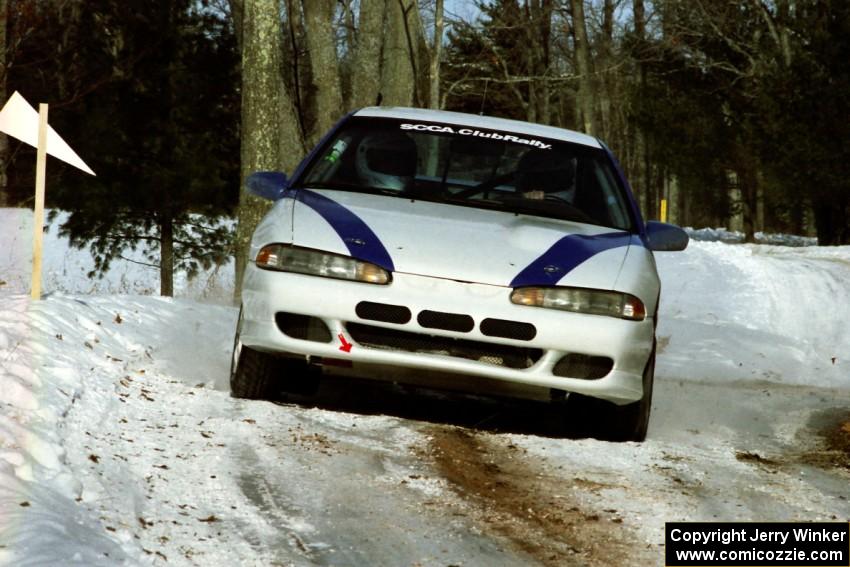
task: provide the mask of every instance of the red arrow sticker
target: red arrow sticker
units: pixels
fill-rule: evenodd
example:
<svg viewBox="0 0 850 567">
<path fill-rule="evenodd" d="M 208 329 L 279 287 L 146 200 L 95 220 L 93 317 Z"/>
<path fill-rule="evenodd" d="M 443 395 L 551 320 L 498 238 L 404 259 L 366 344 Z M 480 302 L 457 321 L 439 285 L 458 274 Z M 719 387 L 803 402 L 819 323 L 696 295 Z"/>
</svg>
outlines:
<svg viewBox="0 0 850 567">
<path fill-rule="evenodd" d="M 338 337 L 343 345 L 339 347 L 339 351 L 340 350 L 347 353 L 350 352 L 353 345 L 346 340 L 345 336 L 341 333 L 340 334 L 339 332 Z"/>
</svg>

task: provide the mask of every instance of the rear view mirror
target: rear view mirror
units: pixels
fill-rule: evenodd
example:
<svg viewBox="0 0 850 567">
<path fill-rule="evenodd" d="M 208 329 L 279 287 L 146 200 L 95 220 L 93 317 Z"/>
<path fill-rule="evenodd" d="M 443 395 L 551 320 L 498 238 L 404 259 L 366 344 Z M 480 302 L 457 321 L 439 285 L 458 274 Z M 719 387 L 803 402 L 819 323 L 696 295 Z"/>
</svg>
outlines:
<svg viewBox="0 0 850 567">
<path fill-rule="evenodd" d="M 654 251 L 679 251 L 683 250 L 687 247 L 689 240 L 687 233 L 677 226 L 656 221 L 650 221 L 646 223 L 646 231 L 649 242 L 650 249 Z"/>
<path fill-rule="evenodd" d="M 253 195 L 273 201 L 281 199 L 288 184 L 286 173 L 273 171 L 262 171 L 253 173 L 246 178 L 245 185 L 248 191 Z"/>
</svg>

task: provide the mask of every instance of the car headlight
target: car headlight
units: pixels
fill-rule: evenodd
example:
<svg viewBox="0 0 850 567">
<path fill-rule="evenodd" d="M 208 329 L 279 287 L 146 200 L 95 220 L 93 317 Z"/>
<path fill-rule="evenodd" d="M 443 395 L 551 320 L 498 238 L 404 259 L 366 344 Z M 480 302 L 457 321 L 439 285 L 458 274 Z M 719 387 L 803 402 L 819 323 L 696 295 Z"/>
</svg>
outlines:
<svg viewBox="0 0 850 567">
<path fill-rule="evenodd" d="M 280 244 L 271 244 L 262 248 L 257 255 L 256 264 L 259 268 L 348 280 L 379 284 L 387 284 L 391 281 L 390 272 L 374 264 L 345 256 L 312 249 Z"/>
<path fill-rule="evenodd" d="M 514 289 L 510 297 L 511 301 L 515 304 L 556 309 L 580 313 L 608 316 L 639 321 L 644 319 L 646 315 L 645 305 L 637 297 L 620 292 L 580 288 L 558 287 L 524 287 Z"/>
</svg>

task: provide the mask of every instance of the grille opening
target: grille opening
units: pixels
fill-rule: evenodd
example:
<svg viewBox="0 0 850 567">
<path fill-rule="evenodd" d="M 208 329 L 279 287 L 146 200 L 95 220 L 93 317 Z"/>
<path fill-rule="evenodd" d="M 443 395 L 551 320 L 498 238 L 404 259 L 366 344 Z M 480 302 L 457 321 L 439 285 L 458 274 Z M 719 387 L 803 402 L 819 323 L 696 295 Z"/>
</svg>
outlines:
<svg viewBox="0 0 850 567">
<path fill-rule="evenodd" d="M 395 305 L 365 301 L 360 301 L 355 308 L 356 315 L 362 319 L 379 321 L 389 323 L 404 324 L 409 322 L 412 317 L 411 311 L 407 307 Z"/>
<path fill-rule="evenodd" d="M 280 331 L 288 336 L 292 338 L 315 342 L 330 343 L 332 338 L 330 331 L 326 324 L 320 319 L 315 317 L 285 312 L 278 312 L 275 316 L 275 321 Z"/>
<path fill-rule="evenodd" d="M 536 328 L 533 324 L 492 318 L 486 318 L 481 322 L 480 327 L 481 332 L 485 335 L 518 340 L 532 340 L 536 335 Z"/>
<path fill-rule="evenodd" d="M 351 338 L 361 346 L 370 348 L 442 355 L 457 357 L 484 363 L 516 369 L 529 368 L 542 357 L 543 351 L 539 349 L 501 345 L 469 340 L 435 336 L 389 329 L 358 323 L 348 323 L 346 327 Z"/>
<path fill-rule="evenodd" d="M 586 355 L 575 353 L 570 353 L 561 358 L 554 367 L 552 373 L 557 376 L 589 380 L 600 379 L 607 375 L 613 369 L 613 360 L 607 357 Z"/>
<path fill-rule="evenodd" d="M 427 310 L 423 310 L 418 314 L 417 321 L 421 327 L 439 329 L 460 332 L 469 332 L 474 328 L 475 324 L 473 319 L 470 315 L 447 313 Z"/>
</svg>

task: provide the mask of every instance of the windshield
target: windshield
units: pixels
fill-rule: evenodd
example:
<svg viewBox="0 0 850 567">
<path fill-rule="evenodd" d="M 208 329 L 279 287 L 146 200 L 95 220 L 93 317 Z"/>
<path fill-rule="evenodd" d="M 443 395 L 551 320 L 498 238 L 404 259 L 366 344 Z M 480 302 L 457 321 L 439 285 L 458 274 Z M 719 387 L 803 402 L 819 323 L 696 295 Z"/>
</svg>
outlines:
<svg viewBox="0 0 850 567">
<path fill-rule="evenodd" d="M 604 150 L 552 139 L 534 138 L 528 135 L 463 126 L 390 119 L 355 117 L 348 121 L 322 149 L 303 176 L 302 186 L 392 195 L 405 198 L 569 220 L 628 230 L 632 227 L 625 196 Z"/>
</svg>

